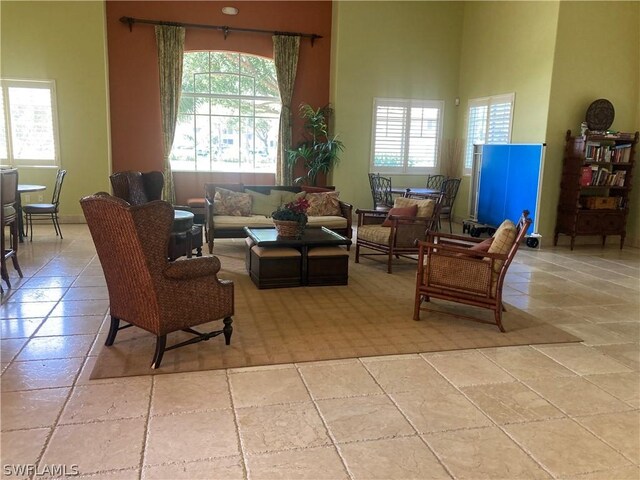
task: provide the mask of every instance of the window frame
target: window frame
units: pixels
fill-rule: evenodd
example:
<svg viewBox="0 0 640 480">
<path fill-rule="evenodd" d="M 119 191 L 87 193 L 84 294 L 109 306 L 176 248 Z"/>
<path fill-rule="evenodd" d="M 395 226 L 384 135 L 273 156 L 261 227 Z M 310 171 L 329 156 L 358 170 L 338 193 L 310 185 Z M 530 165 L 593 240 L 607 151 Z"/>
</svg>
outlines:
<svg viewBox="0 0 640 480">
<path fill-rule="evenodd" d="M 194 129 L 193 133 L 195 158 L 193 160 L 192 168 L 187 168 L 183 165 L 174 167 L 173 161 L 184 163 L 184 160 L 172 159 L 173 150 L 176 144 L 174 139 L 174 144 L 170 153 L 170 159 L 173 171 L 187 172 L 224 173 L 256 173 L 275 174 L 277 169 L 277 144 L 275 148 L 276 156 L 272 169 L 268 170 L 262 169 L 255 169 L 257 158 L 257 151 L 254 147 L 253 170 L 242 169 L 242 165 L 248 164 L 247 160 L 243 160 L 241 154 L 232 169 L 216 169 L 212 167 L 214 160 L 209 149 L 209 169 L 199 168 L 198 156 L 197 152 L 198 148 L 197 116 L 208 117 L 210 127 L 212 117 L 220 117 L 211 110 L 208 115 L 200 114 L 194 111 Z M 260 95 L 247 96 L 240 93 L 224 93 L 186 92 L 181 89 L 181 99 L 187 97 L 192 98 L 223 99 L 231 99 L 241 101 L 277 101 L 282 111 L 282 101 L 279 95 L 275 97 Z M 205 53 L 209 55 L 209 62 L 211 62 L 211 54 L 222 53 L 246 56 L 256 57 L 271 61 L 274 65 L 275 74 L 275 64 L 273 58 L 240 51 L 213 49 L 211 50 L 195 50 L 184 53 L 186 54 Z M 240 78 L 248 76 L 241 71 L 240 64 L 237 71 L 229 72 L 224 71 L 220 72 L 211 70 L 198 72 L 198 74 L 207 75 L 218 74 L 235 76 Z M 253 136 L 255 144 L 256 120 L 267 117 L 256 116 L 254 103 L 253 110 L 253 116 L 242 115 L 240 109 L 237 118 L 240 126 L 243 118 L 249 118 L 253 120 Z M 241 149 L 243 135 L 239 134 L 233 140 L 239 139 L 239 149 Z M 228 139 L 221 139 L 220 144 L 229 144 Z M 211 146 L 211 132 L 209 138 L 209 146 Z M 178 111 L 178 119 L 180 114 L 180 105 Z M 279 124 L 279 116 L 275 121 Z"/>
<path fill-rule="evenodd" d="M 444 112 L 445 102 L 441 100 L 407 99 L 403 98 L 392 98 L 374 97 L 373 101 L 372 124 L 369 171 L 372 173 L 381 173 L 395 175 L 417 175 L 433 173 L 437 172 L 440 162 L 440 152 L 442 144 L 442 136 L 444 120 Z M 375 165 L 375 153 L 377 118 L 377 106 L 396 106 L 406 109 L 406 114 L 409 118 L 408 127 L 404 133 L 402 141 L 402 151 L 403 162 L 402 167 L 386 167 L 382 168 Z M 434 108 L 438 109 L 438 117 L 435 138 L 436 144 L 434 154 L 434 165 L 431 167 L 408 167 L 409 153 L 407 146 L 411 131 L 410 115 L 412 107 L 430 108 Z"/>
<path fill-rule="evenodd" d="M 60 169 L 61 161 L 57 101 L 56 80 L 50 80 L 22 79 L 10 78 L 0 78 L 0 88 L 2 91 L 2 96 L 7 153 L 7 158 L 0 158 L 0 166 L 5 167 L 18 168 L 39 168 L 43 169 L 50 168 Z M 13 146 L 10 102 L 8 92 L 10 87 L 19 88 L 36 88 L 48 90 L 51 98 L 51 110 L 54 158 L 46 162 L 41 159 L 14 159 Z"/>
<path fill-rule="evenodd" d="M 465 146 L 463 160 L 463 171 L 464 175 L 471 175 L 473 167 L 473 152 L 475 143 L 469 141 L 471 114 L 471 109 L 475 107 L 487 106 L 487 115 L 484 128 L 484 139 L 482 144 L 486 144 L 488 134 L 491 121 L 491 105 L 510 103 L 509 129 L 508 134 L 508 139 L 506 143 L 510 143 L 512 138 L 515 103 L 515 92 L 509 93 L 469 99 L 467 105 L 465 128 Z M 469 165 L 467 159 L 472 159 Z"/>
</svg>

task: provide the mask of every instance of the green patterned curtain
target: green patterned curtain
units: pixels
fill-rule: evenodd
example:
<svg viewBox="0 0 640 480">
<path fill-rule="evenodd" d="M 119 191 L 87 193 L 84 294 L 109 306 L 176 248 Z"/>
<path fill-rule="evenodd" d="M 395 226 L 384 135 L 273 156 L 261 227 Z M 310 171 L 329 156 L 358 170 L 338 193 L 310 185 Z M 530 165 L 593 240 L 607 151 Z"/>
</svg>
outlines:
<svg viewBox="0 0 640 480">
<path fill-rule="evenodd" d="M 292 147 L 292 126 L 291 103 L 296 75 L 300 40 L 300 36 L 286 36 L 276 35 L 272 37 L 274 48 L 274 60 L 278 84 L 282 105 L 280 117 L 277 159 L 276 185 L 291 185 L 293 181 L 292 169 L 287 168 L 287 151 Z"/>
<path fill-rule="evenodd" d="M 160 83 L 160 94 L 162 121 L 164 156 L 164 180 L 163 199 L 171 203 L 175 204 L 175 194 L 171 167 L 169 158 L 174 138 L 181 92 L 185 31 L 184 27 L 166 26 L 156 26 L 155 31 L 158 54 L 158 59 Z"/>
</svg>

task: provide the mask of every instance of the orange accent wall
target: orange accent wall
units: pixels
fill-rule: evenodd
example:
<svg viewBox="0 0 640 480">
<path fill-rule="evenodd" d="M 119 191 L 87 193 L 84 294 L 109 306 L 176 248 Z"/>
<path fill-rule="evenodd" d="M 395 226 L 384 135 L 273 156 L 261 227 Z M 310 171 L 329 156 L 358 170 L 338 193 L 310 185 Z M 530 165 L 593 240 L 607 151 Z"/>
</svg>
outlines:
<svg viewBox="0 0 640 480">
<path fill-rule="evenodd" d="M 152 25 L 134 24 L 131 33 L 128 26 L 119 21 L 120 17 L 127 16 L 146 19 L 281 31 L 314 33 L 324 36 L 312 45 L 309 39 L 301 39 L 295 90 L 292 103 L 295 121 L 293 130 L 295 143 L 300 140 L 302 122 L 295 115 L 299 103 L 308 103 L 314 107 L 327 105 L 329 98 L 332 5 L 330 1 L 236 1 L 226 2 L 198 1 L 107 1 L 106 6 L 112 150 L 112 171 L 133 170 L 147 171 L 162 169 L 163 154 L 157 58 L 154 29 Z M 185 50 L 219 50 L 238 51 L 272 58 L 273 54 L 271 35 L 230 31 L 226 41 L 221 31 L 186 28 Z M 193 192 L 178 192 L 189 196 L 201 196 L 204 182 L 199 175 L 176 173 L 176 187 L 186 188 Z M 221 14 L 221 8 L 228 5 L 238 7 L 239 13 L 236 17 Z M 224 182 L 226 175 L 206 174 L 206 181 Z"/>
</svg>

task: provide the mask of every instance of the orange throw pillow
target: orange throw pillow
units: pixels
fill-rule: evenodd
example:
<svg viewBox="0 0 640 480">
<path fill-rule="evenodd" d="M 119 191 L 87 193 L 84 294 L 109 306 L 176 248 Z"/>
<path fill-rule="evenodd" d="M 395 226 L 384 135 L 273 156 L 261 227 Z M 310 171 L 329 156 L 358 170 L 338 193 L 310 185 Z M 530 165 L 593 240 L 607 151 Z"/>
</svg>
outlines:
<svg viewBox="0 0 640 480">
<path fill-rule="evenodd" d="M 395 207 L 390 209 L 387 217 L 382 224 L 383 227 L 390 227 L 393 223 L 389 216 L 393 215 L 398 216 L 405 216 L 416 217 L 418 208 L 417 204 L 409 207 Z M 413 222 L 410 220 L 406 220 L 400 219 L 397 223 L 404 224 L 409 224 Z"/>
</svg>

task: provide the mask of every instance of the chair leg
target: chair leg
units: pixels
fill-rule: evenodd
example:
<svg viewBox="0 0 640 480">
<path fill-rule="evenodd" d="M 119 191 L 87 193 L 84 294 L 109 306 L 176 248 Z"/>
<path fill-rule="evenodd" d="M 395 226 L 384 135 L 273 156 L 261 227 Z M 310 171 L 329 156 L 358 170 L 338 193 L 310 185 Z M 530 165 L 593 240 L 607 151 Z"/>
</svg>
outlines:
<svg viewBox="0 0 640 480">
<path fill-rule="evenodd" d="M 155 353 L 153 359 L 151 366 L 152 369 L 156 369 L 160 367 L 160 366 L 165 349 L 166 345 L 166 335 L 162 335 L 157 337 Z"/>
<path fill-rule="evenodd" d="M 13 250 L 12 261 L 14 268 L 18 273 L 20 278 L 23 278 L 23 274 L 20 267 L 17 255 L 18 253 L 19 235 L 18 226 L 18 222 L 16 218 L 11 225 L 11 237 L 10 241 L 12 250 Z"/>
<path fill-rule="evenodd" d="M 495 317 L 496 323 L 501 332 L 505 333 L 505 329 L 503 327 L 501 319 L 502 313 L 502 309 L 499 307 L 495 309 Z"/>
<path fill-rule="evenodd" d="M 29 214 L 29 218 L 28 227 L 30 238 L 30 242 L 32 242 L 33 236 L 33 219 L 32 214 Z"/>
<path fill-rule="evenodd" d="M 415 321 L 419 321 L 420 319 L 420 312 L 421 298 L 421 294 L 417 291 L 415 296 L 414 303 L 414 307 L 413 320 Z"/>
<path fill-rule="evenodd" d="M 359 263 L 360 249 L 360 245 L 356 243 L 355 256 L 355 263 Z"/>
<path fill-rule="evenodd" d="M 5 225 L 0 225 L 0 276 L 6 283 L 8 288 L 11 289 L 11 284 L 9 278 L 8 271 L 6 266 L 5 249 Z"/>
<path fill-rule="evenodd" d="M 111 316 L 111 320 L 110 327 L 107 338 L 105 342 L 106 347 L 107 346 L 111 346 L 114 342 L 119 328 L 119 325 L 120 319 L 114 316 Z"/>
<path fill-rule="evenodd" d="M 226 317 L 223 321 L 224 324 L 223 331 L 224 336 L 225 340 L 225 344 L 229 346 L 230 342 L 233 330 L 232 323 L 233 321 L 231 317 Z"/>
<path fill-rule="evenodd" d="M 451 216 L 449 216 L 448 219 L 450 231 L 450 234 L 452 234 L 452 223 Z"/>
<path fill-rule="evenodd" d="M 388 255 L 388 259 L 387 264 L 388 262 L 387 269 L 387 273 L 390 274 L 392 273 L 392 265 L 393 251 L 394 250 L 390 249 Z"/>
</svg>

